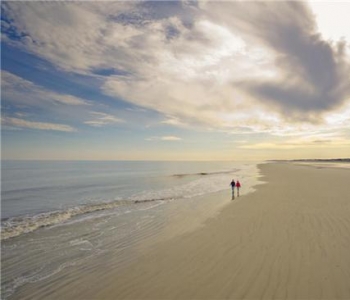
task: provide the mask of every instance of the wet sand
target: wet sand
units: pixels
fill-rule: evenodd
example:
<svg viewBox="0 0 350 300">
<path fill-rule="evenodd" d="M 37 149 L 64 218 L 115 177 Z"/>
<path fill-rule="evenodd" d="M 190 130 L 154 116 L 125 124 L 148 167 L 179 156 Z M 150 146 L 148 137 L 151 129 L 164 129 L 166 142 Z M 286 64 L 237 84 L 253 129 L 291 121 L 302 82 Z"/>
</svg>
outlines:
<svg viewBox="0 0 350 300">
<path fill-rule="evenodd" d="M 113 256 L 101 257 L 98 265 L 74 272 L 74 269 L 63 270 L 56 278 L 24 286 L 10 299 L 266 299 L 350 299 L 350 169 L 320 168 L 282 163 L 274 163 L 260 166 L 265 184 L 258 186 L 256 192 L 237 198 L 224 207 L 220 213 L 207 220 L 204 225 L 192 231 L 183 233 L 170 239 L 160 238 L 143 247 L 138 247 L 134 259 L 120 269 L 113 266 Z"/>
</svg>

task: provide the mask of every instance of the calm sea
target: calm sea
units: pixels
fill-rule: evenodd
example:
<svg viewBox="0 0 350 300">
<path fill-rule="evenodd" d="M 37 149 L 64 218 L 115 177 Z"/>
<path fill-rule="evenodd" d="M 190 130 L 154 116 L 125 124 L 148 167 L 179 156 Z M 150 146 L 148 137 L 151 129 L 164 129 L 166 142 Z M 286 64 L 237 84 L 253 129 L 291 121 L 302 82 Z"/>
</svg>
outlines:
<svg viewBox="0 0 350 300">
<path fill-rule="evenodd" d="M 230 162 L 170 162 L 126 161 L 2 161 L 1 194 L 2 283 L 3 298 L 7 298 L 23 285 L 42 280 L 59 273 L 63 268 L 81 265 L 86 261 L 115 249 L 126 249 L 137 240 L 152 234 L 159 228 L 165 226 L 165 220 L 179 212 L 184 216 L 191 210 L 196 211 L 196 215 L 214 209 L 204 196 L 217 192 L 227 190 L 230 196 L 230 182 L 232 178 L 239 179 L 242 184 L 241 195 L 253 191 L 253 187 L 258 183 L 258 172 L 256 163 Z"/>
</svg>

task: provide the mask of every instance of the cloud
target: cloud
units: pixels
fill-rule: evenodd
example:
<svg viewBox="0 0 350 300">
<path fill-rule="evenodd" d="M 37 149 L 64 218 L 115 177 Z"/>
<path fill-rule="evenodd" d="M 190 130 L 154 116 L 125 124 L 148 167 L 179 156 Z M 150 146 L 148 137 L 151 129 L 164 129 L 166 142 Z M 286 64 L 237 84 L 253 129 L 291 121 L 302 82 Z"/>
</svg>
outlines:
<svg viewBox="0 0 350 300">
<path fill-rule="evenodd" d="M 67 5 L 63 3 L 40 3 L 39 5 L 27 2 L 22 4 L 16 3 L 3 3 L 2 6 L 6 12 L 6 21 L 12 29 L 8 35 L 4 37 L 5 41 L 34 53 L 41 57 L 50 61 L 62 68 L 69 70 L 82 70 L 90 67 L 83 52 L 85 47 L 91 46 L 88 41 L 97 39 L 99 35 L 100 23 L 97 14 L 91 13 L 88 9 L 79 7 L 79 5 Z M 89 28 L 89 23 L 97 30 L 84 32 L 84 27 Z M 15 31 L 16 40 L 11 33 Z"/>
<path fill-rule="evenodd" d="M 340 132 L 308 133 L 304 132 L 302 136 L 296 137 L 288 137 L 282 141 L 270 142 L 253 143 L 243 144 L 237 148 L 244 149 L 269 150 L 273 149 L 280 150 L 298 149 L 307 148 L 309 149 L 314 148 L 316 149 L 320 147 L 325 148 L 346 148 L 350 146 L 350 140 L 346 136 L 346 135 Z"/>
<path fill-rule="evenodd" d="M 42 130 L 51 130 L 55 131 L 72 132 L 76 131 L 76 129 L 68 125 L 51 123 L 37 122 L 30 121 L 18 118 L 8 117 L 3 117 L 2 120 L 2 125 L 11 127 L 20 128 L 26 128 Z"/>
<path fill-rule="evenodd" d="M 162 136 L 160 137 L 152 137 L 145 139 L 148 141 L 158 141 L 156 140 L 165 141 L 178 141 L 182 140 L 182 138 L 175 136 Z"/>
<path fill-rule="evenodd" d="M 172 126 L 181 127 L 189 127 L 188 124 L 187 124 L 179 119 L 175 117 L 168 116 L 165 120 L 161 121 L 161 124 L 172 125 Z"/>
<path fill-rule="evenodd" d="M 320 147 L 325 148 L 348 148 L 350 145 L 349 139 L 338 139 L 336 140 L 314 140 L 308 143 L 295 143 L 291 142 L 283 143 L 259 143 L 240 146 L 238 148 L 242 149 L 257 150 L 286 150 L 309 148 L 308 149 L 314 148 L 316 149 Z"/>
<path fill-rule="evenodd" d="M 137 56 L 127 48 L 132 44 L 137 49 L 146 40 L 142 35 L 142 30 L 137 27 L 141 25 L 142 15 L 134 9 L 140 4 L 129 1 L 111 1 L 101 2 L 94 2 L 74 3 L 54 2 L 40 3 L 28 2 L 24 3 L 8 2 L 2 4 L 6 17 L 3 28 L 8 28 L 3 38 L 6 42 L 35 54 L 51 62 L 58 67 L 67 71 L 93 75 L 95 70 L 110 70 L 112 65 L 114 70 L 124 71 L 127 73 L 133 69 L 132 62 Z M 125 18 L 132 18 L 136 21 L 133 26 L 127 26 L 124 22 Z M 142 53 L 143 57 L 146 58 L 146 54 Z"/>
<path fill-rule="evenodd" d="M 67 94 L 54 92 L 25 79 L 3 70 L 1 71 L 2 91 L 2 102 L 4 106 L 3 112 L 6 128 L 15 127 L 48 130 L 54 130 L 71 132 L 76 130 L 74 128 L 67 125 L 40 122 L 43 114 L 47 119 L 59 119 L 60 122 L 67 123 L 77 122 L 86 113 L 87 109 L 93 103 L 84 99 Z M 29 116 L 32 121 L 25 121 Z"/>
<path fill-rule="evenodd" d="M 348 75 L 349 67 L 345 61 L 346 53 L 341 44 L 333 45 L 323 41 L 317 33 L 311 13 L 303 3 L 221 3 L 209 2 L 202 12 L 208 19 L 196 21 L 191 29 L 179 26 L 177 38 L 163 45 L 163 51 L 158 54 L 158 64 L 150 70 L 143 64 L 144 75 L 137 78 L 110 77 L 104 86 L 105 92 L 111 95 L 117 95 L 133 103 L 154 109 L 166 114 L 170 114 L 189 123 L 200 123 L 212 128 L 216 127 L 229 129 L 244 126 L 256 132 L 279 132 L 282 127 L 292 132 L 301 127 L 310 127 L 314 123 L 325 123 L 324 115 L 346 103 L 350 90 Z M 202 38 L 189 39 L 194 36 Z"/>
<path fill-rule="evenodd" d="M 93 120 L 85 121 L 84 123 L 88 125 L 96 127 L 100 127 L 108 125 L 112 125 L 117 123 L 121 123 L 125 122 L 124 120 L 116 117 L 112 115 L 100 112 L 93 112 L 95 111 L 89 113 L 95 118 Z"/>
<path fill-rule="evenodd" d="M 102 91 L 106 94 L 171 117 L 164 124 L 179 126 L 185 124 L 204 127 L 211 130 L 239 132 L 261 132 L 282 135 L 294 134 L 299 131 L 316 131 L 324 127 L 343 128 L 349 123 L 349 117 L 342 113 L 342 109 L 347 110 L 350 98 L 348 46 L 344 42 L 334 43 L 323 40 L 317 31 L 317 25 L 307 5 L 302 2 L 209 2 L 201 1 L 195 5 L 190 2 L 153 2 L 33 3 L 7 3 L 3 5 L 6 16 L 4 41 L 22 48 L 50 61 L 56 66 L 67 71 L 92 75 L 101 77 L 101 70 L 110 70 L 104 73 Z M 88 121 L 89 125 L 102 126 L 101 119 Z M 345 122 L 340 124 L 342 118 Z"/>
<path fill-rule="evenodd" d="M 271 103 L 279 107 L 284 114 L 288 116 L 292 113 L 292 118 L 308 118 L 313 113 L 323 112 L 343 104 L 350 91 L 350 82 L 348 76 L 350 69 L 346 62 L 345 43 L 343 42 L 333 45 L 323 40 L 316 30 L 316 25 L 313 21 L 313 15 L 302 2 L 280 2 L 269 5 L 260 2 L 252 3 L 237 4 L 237 10 L 232 10 L 233 15 L 231 15 L 235 27 L 250 34 L 275 52 L 276 58 L 276 65 L 281 71 L 280 79 L 268 80 L 263 78 L 257 81 L 243 81 L 239 83 L 248 91 L 257 97 L 262 97 Z M 250 19 L 244 17 L 249 13 Z"/>
<path fill-rule="evenodd" d="M 181 138 L 174 136 L 165 136 L 161 137 L 161 140 L 166 141 L 177 141 L 182 140 Z"/>
<path fill-rule="evenodd" d="M 24 79 L 9 72 L 2 70 L 1 73 L 2 89 L 3 97 L 11 99 L 12 103 L 23 104 L 30 106 L 55 105 L 59 104 L 62 105 L 78 106 L 81 105 L 89 105 L 89 103 L 85 100 L 71 95 L 58 93 L 51 91 L 39 86 L 28 80 Z"/>
</svg>

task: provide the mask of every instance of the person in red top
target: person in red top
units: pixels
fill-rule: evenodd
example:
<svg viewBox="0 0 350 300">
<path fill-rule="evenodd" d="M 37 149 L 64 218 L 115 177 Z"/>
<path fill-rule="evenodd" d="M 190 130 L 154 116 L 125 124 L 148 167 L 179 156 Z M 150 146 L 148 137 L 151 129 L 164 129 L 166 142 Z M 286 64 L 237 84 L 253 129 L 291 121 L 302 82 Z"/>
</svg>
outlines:
<svg viewBox="0 0 350 300">
<path fill-rule="evenodd" d="M 238 181 L 240 180 L 237 180 L 236 184 L 237 190 L 237 194 L 239 198 L 239 190 L 241 186 L 240 182 Z"/>
</svg>

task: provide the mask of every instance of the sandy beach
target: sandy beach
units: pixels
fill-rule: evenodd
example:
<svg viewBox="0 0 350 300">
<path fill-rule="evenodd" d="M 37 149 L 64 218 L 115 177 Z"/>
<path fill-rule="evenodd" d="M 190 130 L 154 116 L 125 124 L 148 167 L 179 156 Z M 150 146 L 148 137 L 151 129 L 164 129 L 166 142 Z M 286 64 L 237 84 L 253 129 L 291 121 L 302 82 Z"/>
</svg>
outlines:
<svg viewBox="0 0 350 300">
<path fill-rule="evenodd" d="M 139 246 L 133 259 L 120 268 L 114 268 L 113 257 L 101 258 L 99 263 L 81 270 L 68 268 L 55 277 L 37 283 L 24 285 L 9 299 L 350 299 L 350 169 L 294 165 L 287 163 L 271 163 L 260 165 L 262 180 L 267 183 L 258 186 L 256 192 L 228 201 L 219 213 L 194 230 L 177 235 L 170 239 L 160 238 L 149 241 L 147 246 Z M 226 193 L 230 198 L 230 189 Z"/>
</svg>

